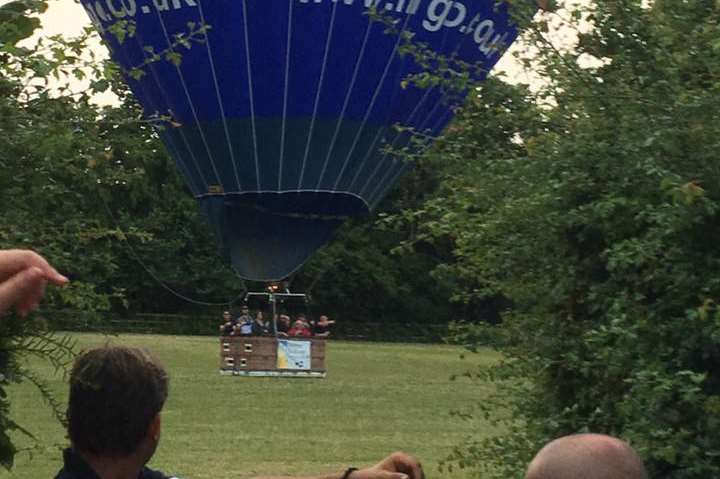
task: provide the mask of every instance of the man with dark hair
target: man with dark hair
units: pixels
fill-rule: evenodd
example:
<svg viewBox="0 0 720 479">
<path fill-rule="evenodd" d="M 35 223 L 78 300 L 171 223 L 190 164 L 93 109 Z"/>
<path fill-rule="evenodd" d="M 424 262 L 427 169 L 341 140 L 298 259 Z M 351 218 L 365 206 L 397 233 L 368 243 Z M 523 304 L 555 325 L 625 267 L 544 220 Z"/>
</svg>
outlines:
<svg viewBox="0 0 720 479">
<path fill-rule="evenodd" d="M 334 320 L 330 320 L 327 315 L 321 315 L 318 320 L 314 325 L 313 330 L 313 335 L 320 337 L 328 337 L 330 334 L 330 327 L 336 323 Z"/>
<path fill-rule="evenodd" d="M 232 317 L 230 311 L 223 311 L 223 323 L 221 324 L 219 329 L 222 336 L 229 336 L 234 334 L 235 327 L 238 323 L 237 319 Z"/>
<path fill-rule="evenodd" d="M 168 394 L 168 377 L 161 365 L 144 350 L 116 347 L 107 347 L 87 351 L 78 358 L 71 372 L 69 402 L 67 411 L 68 431 L 72 446 L 64 452 L 64 466 L 55 479 L 165 479 L 164 475 L 143 467 L 154 453 L 159 441 L 161 428 L 160 413 Z"/>
<path fill-rule="evenodd" d="M 67 416 L 71 447 L 64 452 L 64 466 L 55 479 L 170 479 L 162 473 L 147 468 L 146 464 L 154 454 L 160 439 L 161 425 L 160 414 L 168 394 L 168 377 L 162 366 L 144 350 L 120 347 L 104 347 L 85 352 L 77 359 L 70 376 L 70 392 Z M 376 465 L 365 469 L 350 468 L 343 472 L 310 477 L 305 479 L 423 479 L 422 469 L 415 459 L 403 453 L 394 453 Z M 279 477 L 267 477 L 263 479 L 282 479 Z"/>
<path fill-rule="evenodd" d="M 647 479 L 648 475 L 641 459 L 631 446 L 619 439 L 609 436 L 598 434 L 579 434 L 564 437 L 554 440 L 541 449 L 529 465 L 525 479 Z"/>
</svg>

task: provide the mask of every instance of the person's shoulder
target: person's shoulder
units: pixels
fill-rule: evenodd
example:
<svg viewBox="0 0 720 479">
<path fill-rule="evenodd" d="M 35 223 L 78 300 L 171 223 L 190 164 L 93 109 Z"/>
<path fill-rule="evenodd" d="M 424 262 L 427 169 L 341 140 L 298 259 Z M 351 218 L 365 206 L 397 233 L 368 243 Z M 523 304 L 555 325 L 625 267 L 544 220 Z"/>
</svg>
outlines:
<svg viewBox="0 0 720 479">
<path fill-rule="evenodd" d="M 169 476 L 159 471 L 153 470 L 145 467 L 141 476 L 141 479 L 181 479 L 175 476 Z"/>
<path fill-rule="evenodd" d="M 74 476 L 69 473 L 64 467 L 63 469 L 62 469 L 58 472 L 54 478 L 55 479 L 73 479 Z"/>
</svg>

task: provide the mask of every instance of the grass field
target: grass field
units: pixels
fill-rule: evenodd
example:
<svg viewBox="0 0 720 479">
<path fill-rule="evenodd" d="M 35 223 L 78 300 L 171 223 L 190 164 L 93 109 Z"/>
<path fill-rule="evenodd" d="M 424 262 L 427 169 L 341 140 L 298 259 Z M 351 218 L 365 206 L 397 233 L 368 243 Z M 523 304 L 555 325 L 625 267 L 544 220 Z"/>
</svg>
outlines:
<svg viewBox="0 0 720 479">
<path fill-rule="evenodd" d="M 171 376 L 170 396 L 163 413 L 163 438 L 151 466 L 188 479 L 232 479 L 260 474 L 313 474 L 372 464 L 393 450 L 406 450 L 421 458 L 430 477 L 465 478 L 464 472 L 438 474 L 437 465 L 460 440 L 475 432 L 473 426 L 449 415 L 452 408 L 482 401 L 490 387 L 463 379 L 451 381 L 449 376 L 463 372 L 472 364 L 495 361 L 498 357 L 489 351 L 473 356 L 472 362 L 460 359 L 460 348 L 446 346 L 329 342 L 327 356 L 328 378 L 322 379 L 245 378 L 219 376 L 218 371 L 218 343 L 214 338 L 128 335 L 110 338 L 97 335 L 77 335 L 80 348 L 108 342 L 149 348 L 163 361 Z M 0 478 L 53 478 L 60 465 L 60 449 L 66 442 L 64 432 L 30 385 L 22 384 L 11 389 L 13 417 L 36 436 L 42 445 L 32 453 L 20 453 L 12 473 L 0 472 Z M 63 377 L 41 361 L 31 363 L 51 384 L 63 404 L 67 393 Z M 21 445 L 29 445 L 28 440 L 17 436 Z"/>
</svg>

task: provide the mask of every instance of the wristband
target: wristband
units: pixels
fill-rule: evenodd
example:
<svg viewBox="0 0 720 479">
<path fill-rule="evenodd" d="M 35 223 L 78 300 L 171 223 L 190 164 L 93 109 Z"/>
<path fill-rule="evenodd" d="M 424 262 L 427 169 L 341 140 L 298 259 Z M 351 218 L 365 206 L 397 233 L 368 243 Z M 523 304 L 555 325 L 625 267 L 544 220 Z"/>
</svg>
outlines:
<svg viewBox="0 0 720 479">
<path fill-rule="evenodd" d="M 349 479 L 350 475 L 354 472 L 358 470 L 358 469 L 359 468 L 351 467 L 347 469 L 342 476 L 341 479 Z"/>
</svg>

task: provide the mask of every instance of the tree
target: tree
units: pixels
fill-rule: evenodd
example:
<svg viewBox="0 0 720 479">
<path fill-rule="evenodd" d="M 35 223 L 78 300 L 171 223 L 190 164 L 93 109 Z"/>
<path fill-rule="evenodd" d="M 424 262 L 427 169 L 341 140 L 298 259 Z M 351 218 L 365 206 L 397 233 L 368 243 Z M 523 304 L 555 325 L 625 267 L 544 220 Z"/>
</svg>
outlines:
<svg viewBox="0 0 720 479">
<path fill-rule="evenodd" d="M 0 238 L 1 248 L 29 248 L 40 252 L 73 280 L 64 290 L 52 289 L 39 315 L 26 320 L 5 316 L 0 324 L 0 464 L 10 468 L 16 451 L 7 433 L 23 428 L 7 417 L 9 405 L 4 389 L 9 383 L 28 379 L 36 384 L 61 421 L 64 415 L 42 382 L 24 367 L 22 357 L 34 354 L 62 369 L 73 357 L 73 340 L 47 332 L 55 318 L 54 309 L 66 308 L 99 322 L 107 311 L 125 312 L 133 308 L 173 307 L 169 297 L 177 304 L 177 298 L 166 293 L 152 296 L 141 288 L 148 283 L 137 276 L 136 260 L 144 253 L 148 269 L 161 265 L 157 270 L 169 284 L 182 278 L 184 287 L 199 288 L 212 282 L 211 293 L 216 298 L 224 293 L 234 275 L 219 265 L 197 212 L 159 146 L 157 136 L 128 95 L 113 65 L 85 57 L 90 32 L 73 39 L 50 37 L 31 45 L 20 46 L 41 25 L 37 16 L 47 9 L 47 1 L 24 0 L 5 3 L 0 8 L 0 163 L 4 172 L 0 177 L 0 211 L 3 221 Z M 91 102 L 92 94 L 110 87 L 119 95 L 122 105 L 101 108 Z M 208 268 L 192 275 L 181 269 L 194 259 Z M 89 88 L 77 92 L 71 88 L 71 79 L 89 80 Z M 159 231 L 170 240 L 152 244 Z"/>
<path fill-rule="evenodd" d="M 454 275 L 477 278 L 481 287 L 467 288 L 466 298 L 498 293 L 510 301 L 500 333 L 506 340 L 505 361 L 491 373 L 478 373 L 498 380 L 503 408 L 508 411 L 505 434 L 483 443 L 469 443 L 459 448 L 451 464 L 487 470 L 490 477 L 521 477 L 526 463 L 544 442 L 561 435 L 585 430 L 624 436 L 642 453 L 654 477 L 691 478 L 716 477 L 720 472 L 720 443 L 716 431 L 720 408 L 720 254 L 718 130 L 720 54 L 720 6 L 715 2 L 597 0 L 591 5 L 570 6 L 560 11 L 572 25 L 583 19 L 592 23 L 590 31 L 580 34 L 576 49 L 559 52 L 545 39 L 543 19 L 531 26 L 530 40 L 540 51 L 536 68 L 549 82 L 532 99 L 514 96 L 503 83 L 492 82 L 483 87 L 480 102 L 473 102 L 437 153 L 461 167 L 473 156 L 478 165 L 447 176 L 441 189 L 453 192 L 452 200 L 432 200 L 412 215 L 424 238 L 452 238 L 456 263 L 443 267 Z M 504 124 L 510 129 L 495 148 L 479 125 Z M 511 96 L 513 115 L 530 115 L 529 121 L 508 122 L 497 95 Z M 594 67 L 580 67 L 587 58 L 595 58 Z"/>
</svg>

